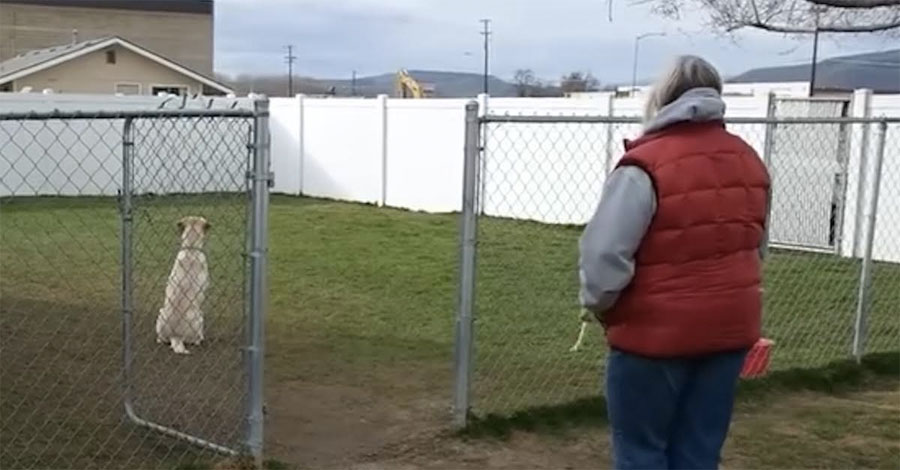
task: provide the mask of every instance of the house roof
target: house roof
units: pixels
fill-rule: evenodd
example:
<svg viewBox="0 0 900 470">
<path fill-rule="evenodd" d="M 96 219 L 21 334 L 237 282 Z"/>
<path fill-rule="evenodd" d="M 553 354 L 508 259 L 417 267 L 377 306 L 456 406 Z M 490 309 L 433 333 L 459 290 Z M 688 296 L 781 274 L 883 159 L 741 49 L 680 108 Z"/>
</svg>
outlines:
<svg viewBox="0 0 900 470">
<path fill-rule="evenodd" d="M 115 45 L 120 46 L 159 64 L 225 93 L 232 93 L 231 89 L 225 85 L 211 78 L 172 61 L 164 57 L 117 36 L 111 36 L 69 44 L 34 50 L 23 53 L 0 63 L 0 85 L 55 66 L 93 52 Z"/>
<path fill-rule="evenodd" d="M 900 93 L 900 49 L 878 52 L 830 58 L 817 63 L 815 89 L 834 90 L 850 90 L 864 88 L 883 93 Z M 733 83 L 768 82 L 786 82 L 809 81 L 811 72 L 809 63 L 798 65 L 753 69 L 728 80 Z"/>
<path fill-rule="evenodd" d="M 4 3 L 13 4 L 33 5 L 59 7 L 100 8 L 134 10 L 212 14 L 213 10 L 213 0 L 3 0 Z"/>
</svg>

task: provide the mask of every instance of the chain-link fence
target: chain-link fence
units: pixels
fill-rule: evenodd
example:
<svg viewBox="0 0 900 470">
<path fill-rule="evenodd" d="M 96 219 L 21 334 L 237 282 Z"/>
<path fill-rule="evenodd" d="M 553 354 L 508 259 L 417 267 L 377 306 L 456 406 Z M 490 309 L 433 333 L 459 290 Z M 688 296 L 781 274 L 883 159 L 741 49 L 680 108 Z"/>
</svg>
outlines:
<svg viewBox="0 0 900 470">
<path fill-rule="evenodd" d="M 592 324 L 580 351 L 570 351 L 579 331 L 578 280 L 578 238 L 598 203 L 605 179 L 624 152 L 623 140 L 639 137 L 641 126 L 637 119 L 608 117 L 488 116 L 478 119 L 469 108 L 465 184 L 468 191 L 464 199 L 460 304 L 457 333 L 456 424 L 463 425 L 468 411 L 478 415 L 493 413 L 505 414 L 597 396 L 601 389 L 606 346 L 600 328 Z M 900 351 L 900 195 L 900 127 L 895 119 L 849 119 L 838 117 L 731 119 L 728 130 L 744 138 L 764 160 L 772 177 L 772 201 L 768 231 L 769 255 L 764 264 L 764 336 L 775 341 L 769 369 L 811 368 L 873 351 Z"/>
<path fill-rule="evenodd" d="M 26 114 L 0 114 L 0 408 L 0 468 L 171 468 L 221 456 L 261 455 L 262 437 L 262 304 L 268 179 L 267 102 L 261 101 L 252 109 Z M 178 340 L 185 340 L 187 354 L 176 354 Z"/>
<path fill-rule="evenodd" d="M 870 180 L 878 183 L 878 191 L 870 195 L 867 209 L 862 212 L 872 231 L 872 237 L 860 242 L 863 259 L 870 261 L 871 270 L 861 295 L 865 295 L 857 324 L 859 335 L 855 343 L 857 354 L 876 352 L 892 352 L 900 349 L 900 122 L 881 123 L 875 134 L 871 149 L 874 161 L 871 165 L 874 176 Z"/>
</svg>

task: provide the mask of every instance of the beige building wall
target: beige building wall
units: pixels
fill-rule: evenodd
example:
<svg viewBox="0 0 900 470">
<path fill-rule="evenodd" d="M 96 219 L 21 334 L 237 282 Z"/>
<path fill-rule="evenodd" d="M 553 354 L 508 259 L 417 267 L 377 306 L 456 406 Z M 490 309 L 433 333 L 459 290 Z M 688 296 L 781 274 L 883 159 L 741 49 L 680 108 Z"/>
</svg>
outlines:
<svg viewBox="0 0 900 470">
<path fill-rule="evenodd" d="M 116 84 L 124 84 L 123 88 L 133 88 L 126 85 L 138 84 L 142 95 L 151 95 L 153 86 L 186 86 L 188 94 L 201 93 L 203 84 L 120 46 L 111 47 L 88 54 L 35 73 L 14 81 L 13 90 L 18 91 L 29 85 L 36 92 L 46 88 L 51 88 L 57 93 L 88 93 L 111 94 L 116 93 Z M 107 50 L 115 51 L 115 64 L 107 63 Z"/>
<path fill-rule="evenodd" d="M 65 7 L 18 4 L 13 0 L 0 0 L 0 62 L 24 52 L 70 43 L 73 38 L 72 30 L 77 28 L 79 41 L 108 36 L 119 36 L 202 74 L 211 76 L 213 71 L 213 14 L 95 8 Z"/>
</svg>

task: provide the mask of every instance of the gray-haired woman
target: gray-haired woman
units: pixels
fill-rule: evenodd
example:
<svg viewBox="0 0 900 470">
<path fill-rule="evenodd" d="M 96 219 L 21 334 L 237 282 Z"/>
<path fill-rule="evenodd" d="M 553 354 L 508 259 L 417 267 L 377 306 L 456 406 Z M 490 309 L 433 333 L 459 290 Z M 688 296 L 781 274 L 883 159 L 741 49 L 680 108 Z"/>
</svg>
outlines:
<svg viewBox="0 0 900 470">
<path fill-rule="evenodd" d="M 699 57 L 682 55 L 652 89 L 646 105 L 643 136 L 626 144 L 626 153 L 608 179 L 601 201 L 580 242 L 581 303 L 604 323 L 610 350 L 607 368 L 607 397 L 615 467 L 626 469 L 716 468 L 731 418 L 735 386 L 747 351 L 760 338 L 761 296 L 761 259 L 767 215 L 770 179 L 761 159 L 745 141 L 725 131 L 721 79 L 715 68 Z"/>
</svg>

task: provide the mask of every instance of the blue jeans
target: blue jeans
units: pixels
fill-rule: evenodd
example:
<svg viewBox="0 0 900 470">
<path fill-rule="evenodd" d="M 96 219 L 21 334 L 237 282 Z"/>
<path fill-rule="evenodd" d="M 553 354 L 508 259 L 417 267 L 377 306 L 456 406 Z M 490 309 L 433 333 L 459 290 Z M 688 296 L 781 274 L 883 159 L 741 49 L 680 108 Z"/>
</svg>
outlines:
<svg viewBox="0 0 900 470">
<path fill-rule="evenodd" d="M 614 469 L 662 470 L 667 469 L 718 469 L 721 449 L 726 438 L 732 414 L 736 385 L 747 350 L 681 359 L 651 359 L 612 349 L 609 355 L 606 374 L 606 394 L 612 441 Z"/>
</svg>

